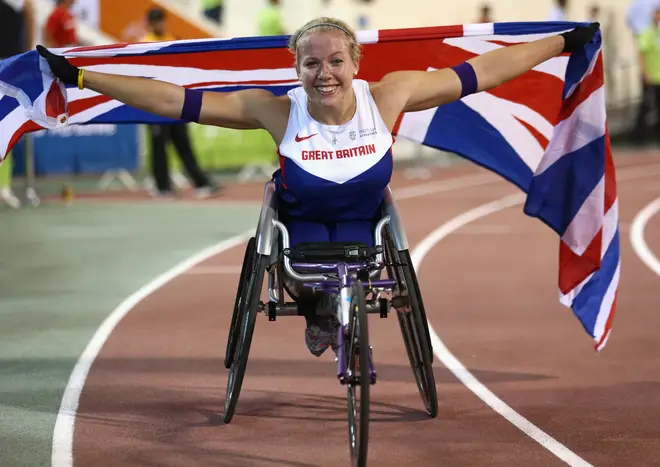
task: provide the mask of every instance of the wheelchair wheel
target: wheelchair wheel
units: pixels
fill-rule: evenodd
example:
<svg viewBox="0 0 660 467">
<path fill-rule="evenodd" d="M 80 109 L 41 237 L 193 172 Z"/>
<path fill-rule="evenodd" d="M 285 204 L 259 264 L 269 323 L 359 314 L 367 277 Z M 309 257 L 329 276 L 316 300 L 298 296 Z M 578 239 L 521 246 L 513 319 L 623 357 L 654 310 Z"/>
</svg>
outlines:
<svg viewBox="0 0 660 467">
<path fill-rule="evenodd" d="M 247 281 L 249 277 L 249 273 L 253 265 L 254 259 L 256 252 L 256 237 L 251 237 L 248 242 L 246 247 L 236 295 L 232 318 L 227 342 L 224 363 L 226 368 L 230 369 L 237 341 L 239 316 L 243 306 L 247 298 L 245 293 L 247 290 Z"/>
<path fill-rule="evenodd" d="M 255 253 L 255 257 L 247 274 L 245 290 L 245 301 L 241 304 L 237 318 L 236 340 L 229 371 L 223 417 L 224 423 L 229 423 L 233 418 L 243 382 L 256 321 L 260 306 L 260 297 L 269 257 Z"/>
<path fill-rule="evenodd" d="M 400 292 L 407 291 L 409 311 L 397 311 L 397 315 L 407 353 L 419 392 L 427 412 L 431 417 L 436 418 L 438 411 L 438 404 L 436 384 L 432 366 L 433 360 L 433 355 L 428 324 L 417 279 L 409 252 L 405 250 L 400 252 L 396 250 L 388 233 L 386 231 L 385 247 L 388 263 L 388 272 L 396 281 Z"/>
<path fill-rule="evenodd" d="M 350 375 L 348 386 L 348 405 L 349 439 L 352 467 L 366 467 L 368 448 L 371 374 L 370 373 L 370 356 L 371 350 L 369 345 L 368 322 L 364 289 L 360 281 L 356 281 L 352 286 L 351 297 L 351 311 L 349 319 L 347 334 L 345 340 L 347 351 L 346 356 L 348 363 L 347 367 Z"/>
</svg>

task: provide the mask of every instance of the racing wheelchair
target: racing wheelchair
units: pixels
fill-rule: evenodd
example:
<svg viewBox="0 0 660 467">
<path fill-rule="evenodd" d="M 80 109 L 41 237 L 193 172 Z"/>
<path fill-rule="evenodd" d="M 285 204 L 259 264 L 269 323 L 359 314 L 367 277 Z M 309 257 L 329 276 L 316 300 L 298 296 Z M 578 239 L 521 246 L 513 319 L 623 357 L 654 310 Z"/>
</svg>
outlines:
<svg viewBox="0 0 660 467">
<path fill-rule="evenodd" d="M 263 202 L 255 236 L 248 240 L 241 270 L 225 354 L 225 366 L 229 371 L 223 417 L 225 423 L 230 423 L 234 416 L 246 370 L 257 314 L 265 314 L 271 322 L 282 316 L 304 316 L 296 301 L 305 294 L 327 295 L 334 298 L 326 312 L 335 313 L 340 323 L 336 350 L 337 376 L 340 384 L 347 386 L 350 455 L 354 466 L 366 465 L 368 447 L 370 386 L 376 383 L 377 375 L 369 339 L 367 314 L 376 313 L 386 319 L 393 309 L 396 313 L 413 374 L 426 411 L 432 417 L 437 417 L 438 407 L 435 379 L 432 368 L 433 352 L 422 298 L 398 211 L 390 189 L 386 188 L 380 214 L 373 233 L 374 247 L 359 243 L 301 243 L 290 246 L 288 229 L 278 218 L 276 186 L 271 180 L 265 186 Z M 263 282 L 266 275 L 268 301 L 261 301 Z M 285 290 L 292 300 L 285 301 Z"/>
</svg>

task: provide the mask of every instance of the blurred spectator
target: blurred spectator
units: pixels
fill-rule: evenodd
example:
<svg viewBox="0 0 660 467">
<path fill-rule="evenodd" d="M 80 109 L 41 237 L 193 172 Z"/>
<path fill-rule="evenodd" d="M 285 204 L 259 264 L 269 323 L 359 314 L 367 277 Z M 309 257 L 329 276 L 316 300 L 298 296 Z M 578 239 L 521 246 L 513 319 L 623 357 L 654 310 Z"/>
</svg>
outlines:
<svg viewBox="0 0 660 467">
<path fill-rule="evenodd" d="M 47 47 L 63 47 L 80 45 L 76 32 L 76 21 L 71 9 L 76 0 L 56 0 L 56 6 L 47 18 L 42 31 L 43 37 L 43 44 Z"/>
<path fill-rule="evenodd" d="M 555 4 L 552 8 L 548 21 L 567 21 L 568 0 L 555 0 Z"/>
<path fill-rule="evenodd" d="M 601 14 L 601 10 L 599 5 L 595 4 L 589 8 L 587 20 L 589 22 L 597 22 L 603 20 L 600 18 Z"/>
<path fill-rule="evenodd" d="M 641 60 L 642 53 L 639 49 L 639 36 L 647 29 L 651 26 L 653 12 L 660 4 L 660 0 L 634 0 L 627 11 L 626 20 L 628 26 L 631 30 L 638 48 L 638 54 Z M 637 142 L 643 142 L 646 137 L 647 125 L 646 118 L 651 106 L 652 93 L 651 88 L 647 83 L 643 73 L 640 69 L 641 92 L 641 99 L 636 120 L 632 132 L 633 139 Z"/>
<path fill-rule="evenodd" d="M 268 0 L 268 4 L 258 13 L 258 33 L 262 36 L 269 36 L 286 34 L 280 10 L 280 0 Z"/>
<path fill-rule="evenodd" d="M 224 0 L 202 0 L 202 5 L 203 11 L 205 16 L 219 25 L 221 25 L 223 21 L 223 6 Z"/>
<path fill-rule="evenodd" d="M 651 25 L 644 29 L 642 31 L 637 38 L 638 46 L 640 53 L 640 63 L 642 75 L 646 86 L 654 98 L 651 106 L 655 107 L 656 115 L 660 117 L 660 6 L 654 10 Z M 656 137 L 660 143 L 660 132 L 656 132 Z M 660 127 L 660 118 L 658 124 Z"/>
<path fill-rule="evenodd" d="M 0 0 L 0 60 L 26 52 L 35 46 L 36 24 L 35 8 L 32 0 Z M 11 188 L 12 176 L 11 153 L 0 167 L 0 201 L 14 208 L 19 208 L 21 204 L 19 199 L 15 196 Z M 4 99 L 0 96 L 0 102 Z"/>
<path fill-rule="evenodd" d="M 492 17 L 492 9 L 490 5 L 486 3 L 480 7 L 479 14 L 479 16 L 476 22 L 479 23 L 489 23 L 494 22 L 494 21 Z"/>
<path fill-rule="evenodd" d="M 156 187 L 156 196 L 171 196 L 173 193 L 171 185 L 166 148 L 167 141 L 172 142 L 188 176 L 196 188 L 196 194 L 198 198 L 205 198 L 218 193 L 219 189 L 200 168 L 194 155 L 188 132 L 188 126 L 184 122 L 164 125 L 149 125 L 150 137 L 151 137 L 152 171 Z M 176 40 L 174 36 L 167 32 L 165 11 L 155 8 L 147 12 L 147 23 L 148 31 L 142 40 L 144 42 Z"/>
</svg>

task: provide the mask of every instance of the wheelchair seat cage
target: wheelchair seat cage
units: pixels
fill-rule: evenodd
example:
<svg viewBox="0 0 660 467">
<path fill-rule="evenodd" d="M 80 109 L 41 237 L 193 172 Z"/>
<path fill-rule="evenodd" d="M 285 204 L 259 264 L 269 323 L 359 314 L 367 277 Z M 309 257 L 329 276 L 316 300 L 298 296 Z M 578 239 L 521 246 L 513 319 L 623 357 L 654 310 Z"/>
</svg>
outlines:
<svg viewBox="0 0 660 467">
<path fill-rule="evenodd" d="M 371 279 L 372 275 L 377 274 L 385 268 L 383 241 L 384 228 L 389 227 L 397 250 L 407 249 L 407 241 L 401 225 L 399 216 L 389 188 L 385 192 L 382 217 L 377 222 L 373 233 L 374 248 L 357 243 L 324 243 L 291 245 L 287 227 L 277 219 L 277 198 L 274 182 L 266 183 L 262 208 L 256 235 L 258 253 L 276 259 L 268 270 L 268 290 L 269 302 L 262 305 L 262 311 L 268 314 L 269 320 L 273 321 L 279 316 L 294 316 L 300 314 L 296 302 L 284 303 L 284 289 L 283 284 L 285 279 L 297 281 L 300 287 L 323 293 L 339 294 L 339 309 L 334 311 L 339 319 L 341 331 L 338 336 L 337 375 L 341 384 L 349 384 L 351 377 L 346 367 L 345 336 L 348 326 L 351 303 L 349 293 L 354 282 L 359 279 L 366 293 L 370 292 L 372 297 L 366 304 L 367 313 L 379 313 L 382 318 L 386 318 L 391 304 L 389 298 L 383 298 L 397 285 L 394 279 Z M 376 382 L 376 373 L 370 356 L 369 368 L 372 385 Z M 275 232 L 281 236 L 281 244 L 276 241 Z M 281 245 L 281 251 L 276 250 Z"/>
</svg>

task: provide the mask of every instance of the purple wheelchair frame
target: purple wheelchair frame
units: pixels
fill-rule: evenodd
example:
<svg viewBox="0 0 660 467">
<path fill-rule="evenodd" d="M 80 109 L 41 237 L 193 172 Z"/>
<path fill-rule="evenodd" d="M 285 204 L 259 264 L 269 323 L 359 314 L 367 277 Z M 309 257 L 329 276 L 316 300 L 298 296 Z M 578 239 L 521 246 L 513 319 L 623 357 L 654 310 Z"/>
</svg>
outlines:
<svg viewBox="0 0 660 467">
<path fill-rule="evenodd" d="M 304 262 L 292 262 L 288 256 L 283 255 L 282 268 L 269 268 L 268 273 L 268 301 L 263 310 L 272 322 L 278 316 L 298 316 L 297 304 L 284 302 L 282 279 L 275 276 L 278 270 L 288 278 L 299 282 L 303 287 L 324 293 L 340 293 L 339 310 L 332 310 L 338 315 L 342 331 L 338 333 L 337 374 L 340 384 L 348 384 L 352 376 L 347 367 L 347 357 L 348 315 L 350 307 L 350 290 L 358 273 L 367 273 L 369 277 L 385 268 L 383 241 L 383 229 L 388 228 L 394 248 L 399 251 L 408 250 L 408 244 L 391 190 L 387 187 L 384 194 L 383 217 L 378 221 L 374 230 L 374 245 L 379 251 L 373 261 L 308 263 Z M 264 199 L 256 234 L 257 254 L 273 257 L 279 252 L 275 234 L 276 230 L 281 236 L 283 252 L 290 248 L 289 233 L 285 225 L 277 219 L 277 200 L 275 183 L 270 181 L 265 184 Z M 396 286 L 396 280 L 388 278 L 372 280 L 363 283 L 366 292 L 374 292 L 375 300 L 367 301 L 367 313 L 380 313 L 381 317 L 386 317 L 390 310 L 390 300 L 380 298 L 380 293 L 393 291 Z M 369 367 L 371 385 L 376 383 L 376 374 L 370 348 Z"/>
</svg>

